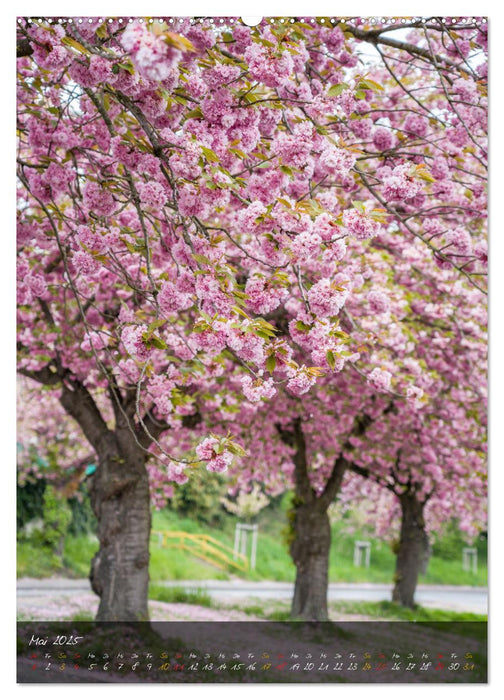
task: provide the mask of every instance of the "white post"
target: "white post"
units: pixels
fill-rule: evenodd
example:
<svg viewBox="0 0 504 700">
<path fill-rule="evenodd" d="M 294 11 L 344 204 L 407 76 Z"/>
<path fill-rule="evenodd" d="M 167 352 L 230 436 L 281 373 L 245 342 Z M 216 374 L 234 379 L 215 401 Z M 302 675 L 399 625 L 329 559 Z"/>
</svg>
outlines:
<svg viewBox="0 0 504 700">
<path fill-rule="evenodd" d="M 370 542 L 366 541 L 355 541 L 354 546 L 354 566 L 364 566 L 368 568 L 370 564 L 370 556 L 371 546 Z"/>
<path fill-rule="evenodd" d="M 234 559 L 238 558 L 236 556 L 239 551 L 240 545 L 240 530 L 238 522 L 235 527 L 234 548 Z"/>
<path fill-rule="evenodd" d="M 471 571 L 471 568 L 473 573 L 477 573 L 477 548 L 463 548 L 462 553 L 462 562 L 463 570 L 467 571 Z"/>
<path fill-rule="evenodd" d="M 251 569 L 254 570 L 256 566 L 257 539 L 258 537 L 258 527 L 256 523 L 253 527 L 252 543 L 251 558 Z"/>
</svg>

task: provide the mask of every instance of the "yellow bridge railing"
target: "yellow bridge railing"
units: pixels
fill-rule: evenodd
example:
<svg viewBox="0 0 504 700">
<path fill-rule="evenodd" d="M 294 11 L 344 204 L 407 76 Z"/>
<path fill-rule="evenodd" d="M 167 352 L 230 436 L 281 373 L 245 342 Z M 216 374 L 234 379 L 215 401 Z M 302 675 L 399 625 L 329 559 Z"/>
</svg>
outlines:
<svg viewBox="0 0 504 700">
<path fill-rule="evenodd" d="M 187 533 L 182 531 L 153 531 L 152 535 L 157 536 L 161 546 L 166 547 L 172 547 L 186 551 L 194 555 L 223 570 L 230 567 L 243 571 L 247 571 L 249 567 L 248 558 L 244 555 L 235 551 L 230 547 L 222 543 L 216 539 L 208 535 Z"/>
</svg>

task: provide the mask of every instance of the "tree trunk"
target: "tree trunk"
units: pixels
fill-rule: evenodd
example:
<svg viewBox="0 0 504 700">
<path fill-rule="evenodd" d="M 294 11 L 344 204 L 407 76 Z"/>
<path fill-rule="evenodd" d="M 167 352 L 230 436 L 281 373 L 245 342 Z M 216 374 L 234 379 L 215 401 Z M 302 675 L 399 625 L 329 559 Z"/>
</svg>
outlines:
<svg viewBox="0 0 504 700">
<path fill-rule="evenodd" d="M 106 621 L 148 620 L 149 544 L 151 523 L 149 486 L 144 454 L 133 441 L 117 440 L 115 434 L 110 432 L 99 453 L 99 466 L 92 479 L 90 494 L 92 506 L 98 521 L 98 535 L 100 547 L 92 562 L 90 579 L 93 590 L 101 598 L 96 619 Z"/>
<path fill-rule="evenodd" d="M 395 583 L 392 600 L 401 605 L 412 608 L 415 606 L 414 597 L 419 574 L 428 556 L 428 539 L 425 529 L 425 524 L 423 515 L 424 503 L 420 502 L 414 492 L 409 492 L 400 496 L 402 515 L 400 538 L 396 561 Z"/>
<path fill-rule="evenodd" d="M 320 508 L 315 499 L 297 505 L 294 520 L 294 540 L 291 545 L 290 552 L 296 567 L 296 578 L 294 595 L 291 612 L 291 617 L 307 620 L 315 620 L 319 621 L 328 619 L 327 597 L 329 556 L 331 537 L 329 518 L 326 510 Z"/>
</svg>

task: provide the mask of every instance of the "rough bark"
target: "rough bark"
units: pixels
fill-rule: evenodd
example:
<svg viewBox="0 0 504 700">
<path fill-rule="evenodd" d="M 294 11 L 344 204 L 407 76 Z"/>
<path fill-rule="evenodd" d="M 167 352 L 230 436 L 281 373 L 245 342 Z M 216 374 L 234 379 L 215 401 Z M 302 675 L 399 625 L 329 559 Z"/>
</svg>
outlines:
<svg viewBox="0 0 504 700">
<path fill-rule="evenodd" d="M 293 524 L 295 537 L 289 549 L 296 568 L 296 577 L 295 588 L 291 611 L 291 617 L 307 620 L 328 620 L 327 596 L 329 556 L 331 540 L 331 534 L 329 520 L 326 510 L 319 511 L 315 500 L 297 505 Z"/>
<path fill-rule="evenodd" d="M 419 575 L 428 556 L 429 546 L 428 537 L 426 533 L 423 513 L 425 504 L 418 499 L 415 493 L 410 491 L 400 496 L 402 515 L 400 538 L 396 561 L 395 582 L 392 599 L 401 605 L 412 608 L 415 606 L 414 598 Z"/>
<path fill-rule="evenodd" d="M 340 488 L 344 472 L 347 467 L 347 461 L 340 455 L 336 460 L 323 492 L 317 495 L 312 487 L 309 479 L 305 439 L 300 418 L 293 422 L 291 431 L 279 428 L 283 441 L 295 447 L 294 462 L 295 494 L 290 551 L 296 570 L 295 590 L 291 610 L 291 617 L 301 619 L 319 621 L 328 620 L 327 592 L 328 588 L 328 575 L 331 534 L 329 519 L 327 512 L 329 506 Z"/>
<path fill-rule="evenodd" d="M 109 441 L 109 450 L 99 456 L 99 466 L 93 478 L 90 492 L 92 506 L 98 521 L 98 536 L 100 547 L 92 562 L 90 578 L 93 591 L 101 597 L 96 620 L 119 621 L 148 619 L 149 543 L 151 523 L 149 487 L 144 457 L 140 451 L 131 446 L 130 450 L 119 449 L 113 435 Z"/>
<path fill-rule="evenodd" d="M 79 424 L 98 456 L 98 467 L 92 478 L 90 493 L 92 506 L 98 521 L 99 550 L 93 559 L 90 577 L 92 588 L 100 598 L 97 620 L 110 621 L 148 620 L 149 544 L 151 522 L 149 489 L 145 452 L 137 441 L 132 417 L 134 412 L 116 392 L 116 423 L 114 431 L 109 429 L 103 419 L 91 395 L 84 386 L 74 381 L 71 386 L 64 384 L 60 400 L 64 408 Z M 118 409 L 120 403 L 123 410 Z"/>
</svg>

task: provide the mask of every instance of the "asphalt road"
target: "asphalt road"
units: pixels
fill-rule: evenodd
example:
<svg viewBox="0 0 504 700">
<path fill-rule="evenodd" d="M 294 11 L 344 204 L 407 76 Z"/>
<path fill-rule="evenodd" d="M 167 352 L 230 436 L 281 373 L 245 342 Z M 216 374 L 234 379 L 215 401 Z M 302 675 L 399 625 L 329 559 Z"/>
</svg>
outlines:
<svg viewBox="0 0 504 700">
<path fill-rule="evenodd" d="M 187 590 L 204 590 L 217 601 L 225 603 L 251 598 L 285 600 L 290 601 L 293 593 L 293 584 L 276 582 L 220 581 L 209 580 L 205 581 L 182 581 L 164 582 L 165 586 L 181 587 Z M 423 606 L 451 610 L 487 614 L 488 608 L 488 592 L 486 588 L 458 586 L 419 585 L 417 588 L 416 601 Z M 17 583 L 17 594 L 19 598 L 29 599 L 62 595 L 75 596 L 92 592 L 87 579 L 51 579 L 19 579 Z M 392 585 L 380 584 L 329 584 L 329 600 L 375 601 L 391 600 Z"/>
</svg>

